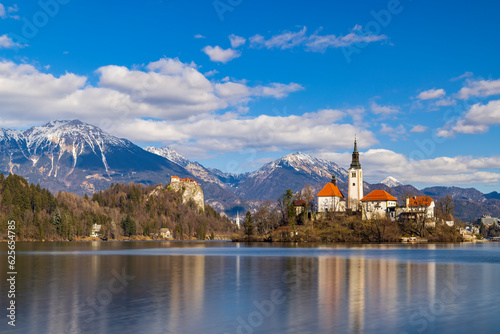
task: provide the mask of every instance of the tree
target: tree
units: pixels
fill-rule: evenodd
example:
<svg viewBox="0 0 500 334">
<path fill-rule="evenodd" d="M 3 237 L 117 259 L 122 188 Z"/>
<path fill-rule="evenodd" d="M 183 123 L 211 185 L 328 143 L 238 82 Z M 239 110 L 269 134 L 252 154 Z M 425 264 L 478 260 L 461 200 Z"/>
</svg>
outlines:
<svg viewBox="0 0 500 334">
<path fill-rule="evenodd" d="M 129 237 L 135 234 L 136 232 L 136 227 L 135 220 L 129 215 L 127 215 L 125 219 L 123 219 L 121 223 L 124 233 L 124 235 Z"/>
<path fill-rule="evenodd" d="M 244 232 L 248 240 L 252 235 L 253 237 L 254 231 L 254 223 L 252 215 L 250 212 L 251 211 L 247 211 L 243 225 L 244 227 Z"/>
<path fill-rule="evenodd" d="M 293 225 L 295 222 L 295 214 L 294 201 L 293 203 L 294 196 L 291 190 L 292 189 L 287 189 L 280 197 L 278 201 L 278 206 L 281 212 L 282 216 L 282 221 L 283 225 Z"/>
<path fill-rule="evenodd" d="M 311 185 L 307 184 L 302 190 L 302 197 L 305 201 L 307 205 L 307 209 L 312 211 L 313 209 L 313 203 L 315 196 L 312 188 Z"/>
<path fill-rule="evenodd" d="M 446 220 L 448 216 L 453 215 L 454 211 L 454 204 L 453 197 L 450 195 L 446 195 L 446 196 L 439 199 L 436 204 L 438 217 L 444 220 Z"/>
<path fill-rule="evenodd" d="M 58 231 L 61 225 L 62 221 L 62 220 L 60 212 L 58 208 L 56 207 L 55 211 L 51 218 L 51 224 L 55 226 Z"/>
</svg>

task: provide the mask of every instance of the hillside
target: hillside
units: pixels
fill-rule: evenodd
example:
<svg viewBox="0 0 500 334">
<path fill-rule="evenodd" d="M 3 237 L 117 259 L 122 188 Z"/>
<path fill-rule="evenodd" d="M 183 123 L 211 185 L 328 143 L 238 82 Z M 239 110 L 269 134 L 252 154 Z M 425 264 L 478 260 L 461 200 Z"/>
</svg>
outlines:
<svg viewBox="0 0 500 334">
<path fill-rule="evenodd" d="M 228 219 L 224 218 L 207 204 L 202 212 L 195 202 L 182 203 L 182 191 L 169 190 L 164 186 L 146 186 L 135 184 L 115 184 L 109 188 L 94 194 L 92 197 L 87 196 L 81 197 L 71 193 L 61 192 L 55 197 L 51 192 L 36 185 L 30 184 L 22 177 L 12 174 L 6 177 L 0 173 L 0 238 L 5 237 L 7 231 L 6 226 L 8 220 L 15 220 L 18 240 L 76 240 L 90 236 L 93 224 L 102 225 L 103 237 L 116 239 L 124 237 L 148 237 L 159 233 L 159 228 L 169 228 L 176 239 L 204 239 L 213 233 L 217 235 L 230 235 L 234 226 Z"/>
</svg>

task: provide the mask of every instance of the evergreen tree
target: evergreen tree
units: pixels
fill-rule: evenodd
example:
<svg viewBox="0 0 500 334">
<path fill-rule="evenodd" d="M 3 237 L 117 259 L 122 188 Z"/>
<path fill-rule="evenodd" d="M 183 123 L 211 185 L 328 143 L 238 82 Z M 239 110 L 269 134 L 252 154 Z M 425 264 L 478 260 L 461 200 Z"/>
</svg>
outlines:
<svg viewBox="0 0 500 334">
<path fill-rule="evenodd" d="M 136 227 L 135 220 L 129 215 L 127 215 L 125 219 L 123 219 L 121 223 L 124 233 L 124 235 L 129 237 L 135 234 L 136 232 Z"/>
<path fill-rule="evenodd" d="M 249 238 L 254 235 L 254 223 L 252 215 L 250 212 L 251 211 L 247 211 L 245 219 L 243 224 L 244 228 L 244 232 L 248 239 Z"/>
<path fill-rule="evenodd" d="M 55 211 L 51 218 L 51 224 L 55 226 L 57 230 L 59 230 L 62 223 L 62 220 L 60 212 L 58 208 L 56 207 Z"/>
<path fill-rule="evenodd" d="M 9 188 L 7 187 L 4 191 L 3 193 L 2 202 L 3 205 L 7 206 L 11 204 L 12 204 L 12 195 Z"/>
</svg>

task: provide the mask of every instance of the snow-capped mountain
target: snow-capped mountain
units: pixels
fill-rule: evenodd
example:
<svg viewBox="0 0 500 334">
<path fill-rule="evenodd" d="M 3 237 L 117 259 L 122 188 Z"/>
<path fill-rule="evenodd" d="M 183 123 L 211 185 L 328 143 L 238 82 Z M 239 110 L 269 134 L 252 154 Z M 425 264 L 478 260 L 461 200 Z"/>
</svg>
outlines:
<svg viewBox="0 0 500 334">
<path fill-rule="evenodd" d="M 333 173 L 336 177 L 339 184 L 345 184 L 348 180 L 348 172 L 343 168 L 332 162 L 316 158 L 310 155 L 300 152 L 289 154 L 265 165 L 248 176 L 237 189 L 237 193 L 248 199 L 252 199 L 256 198 L 274 200 L 278 198 L 288 187 L 294 191 L 299 191 L 308 184 L 313 186 L 330 181 Z"/>
<path fill-rule="evenodd" d="M 395 187 L 403 185 L 404 184 L 395 178 L 391 176 L 388 177 L 382 181 L 380 183 L 392 188 L 393 187 Z"/>
<path fill-rule="evenodd" d="M 191 161 L 178 153 L 171 147 L 164 146 L 160 148 L 152 147 L 145 147 L 144 149 L 149 152 L 159 155 L 185 168 L 197 178 L 206 182 L 214 183 L 222 187 L 236 187 L 249 173 L 239 174 L 226 173 L 214 168 L 207 168 L 195 161 Z"/>
<path fill-rule="evenodd" d="M 173 148 L 166 146 L 159 148 L 149 146 L 144 148 L 144 150 L 156 154 L 165 158 L 179 165 L 180 166 L 184 167 L 188 166 L 192 162 L 188 159 L 176 152 Z"/>
<path fill-rule="evenodd" d="M 133 181 L 145 183 L 165 182 L 166 178 L 173 174 L 188 176 L 192 175 L 181 167 L 165 159 L 144 150 L 127 140 L 115 137 L 103 131 L 98 127 L 75 120 L 70 121 L 53 121 L 41 126 L 37 126 L 24 131 L 0 129 L 0 171 L 19 174 L 27 178 L 30 182 L 39 183 L 53 190 L 65 190 L 79 193 L 95 191 L 101 189 L 112 182 L 129 182 Z M 144 175 L 148 171 L 150 176 Z"/>
</svg>

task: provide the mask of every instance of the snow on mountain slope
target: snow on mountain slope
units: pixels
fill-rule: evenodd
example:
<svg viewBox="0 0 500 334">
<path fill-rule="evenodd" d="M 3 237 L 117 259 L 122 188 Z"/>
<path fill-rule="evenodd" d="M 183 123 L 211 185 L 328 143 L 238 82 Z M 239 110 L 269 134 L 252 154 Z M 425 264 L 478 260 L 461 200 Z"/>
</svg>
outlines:
<svg viewBox="0 0 500 334">
<path fill-rule="evenodd" d="M 147 151 L 156 154 L 165 158 L 183 167 L 189 166 L 188 165 L 193 162 L 176 152 L 173 148 L 165 146 L 160 148 L 152 147 L 148 146 L 143 149 Z"/>
<path fill-rule="evenodd" d="M 391 187 L 396 187 L 404 184 L 395 178 L 391 176 L 389 176 L 380 183 L 383 184 L 387 186 L 393 188 Z"/>
</svg>

